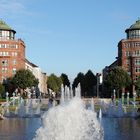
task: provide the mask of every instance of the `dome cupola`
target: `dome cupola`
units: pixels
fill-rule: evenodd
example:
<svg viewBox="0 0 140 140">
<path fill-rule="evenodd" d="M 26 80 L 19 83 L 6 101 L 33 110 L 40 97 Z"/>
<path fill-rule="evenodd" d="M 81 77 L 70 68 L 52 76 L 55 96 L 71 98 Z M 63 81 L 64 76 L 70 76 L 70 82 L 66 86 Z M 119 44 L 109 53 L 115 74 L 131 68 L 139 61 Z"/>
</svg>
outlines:
<svg viewBox="0 0 140 140">
<path fill-rule="evenodd" d="M 4 22 L 5 21 L 0 20 L 0 40 L 5 40 L 14 39 L 15 37 L 15 35 L 16 31 L 14 30 Z"/>
<path fill-rule="evenodd" d="M 140 38 L 140 19 L 135 22 L 135 23 L 130 26 L 131 27 L 125 30 L 125 31 L 127 34 L 127 39 L 135 39 Z"/>
</svg>

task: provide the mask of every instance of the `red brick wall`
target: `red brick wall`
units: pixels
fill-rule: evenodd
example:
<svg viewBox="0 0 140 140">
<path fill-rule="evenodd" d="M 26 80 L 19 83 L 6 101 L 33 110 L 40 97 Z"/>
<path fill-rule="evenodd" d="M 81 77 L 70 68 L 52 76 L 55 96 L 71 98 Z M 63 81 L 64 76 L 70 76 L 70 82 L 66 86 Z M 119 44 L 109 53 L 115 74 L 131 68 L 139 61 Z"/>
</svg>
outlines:
<svg viewBox="0 0 140 140">
<path fill-rule="evenodd" d="M 16 71 L 20 69 L 25 68 L 25 45 L 23 41 L 21 40 L 6 40 L 4 41 L 0 40 L 0 44 L 6 44 L 7 48 L 0 48 L 0 52 L 7 52 L 9 53 L 8 56 L 6 56 L 0 55 L 0 81 L 2 81 L 2 77 L 4 76 L 8 77 L 12 77 L 13 75 L 13 71 L 12 71 L 14 67 L 16 70 Z M 8 60 L 8 64 L 7 66 L 3 66 L 2 61 L 4 60 Z M 7 68 L 7 72 L 5 73 L 2 72 L 2 68 Z M 16 65 L 13 64 L 13 60 L 16 60 Z M 15 46 L 13 45 L 18 46 L 18 48 L 14 47 L 12 47 L 10 46 Z M 8 47 L 9 45 L 10 47 Z"/>
</svg>

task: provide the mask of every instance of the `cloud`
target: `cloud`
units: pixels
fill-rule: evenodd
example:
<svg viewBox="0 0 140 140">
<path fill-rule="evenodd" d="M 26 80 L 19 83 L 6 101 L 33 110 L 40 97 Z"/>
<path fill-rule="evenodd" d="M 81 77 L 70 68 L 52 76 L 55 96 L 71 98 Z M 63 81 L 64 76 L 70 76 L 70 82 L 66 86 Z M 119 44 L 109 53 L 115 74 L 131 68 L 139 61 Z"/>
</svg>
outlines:
<svg viewBox="0 0 140 140">
<path fill-rule="evenodd" d="M 28 13 L 27 12 L 25 5 L 24 0 L 0 0 L 0 15 L 3 16 L 7 16 L 16 15 L 14 16 L 21 14 L 30 14 Z"/>
<path fill-rule="evenodd" d="M 131 16 L 126 13 L 122 11 L 117 11 L 113 12 L 110 14 L 113 19 L 126 21 L 132 18 L 131 17 Z"/>
</svg>

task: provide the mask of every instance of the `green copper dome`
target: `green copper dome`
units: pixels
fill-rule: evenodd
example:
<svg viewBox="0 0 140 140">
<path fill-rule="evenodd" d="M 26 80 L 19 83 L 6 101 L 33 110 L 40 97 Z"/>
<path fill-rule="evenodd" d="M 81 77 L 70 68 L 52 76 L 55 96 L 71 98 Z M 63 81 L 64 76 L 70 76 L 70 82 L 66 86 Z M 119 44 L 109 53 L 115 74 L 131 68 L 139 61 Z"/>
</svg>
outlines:
<svg viewBox="0 0 140 140">
<path fill-rule="evenodd" d="M 10 30 L 15 32 L 11 27 L 4 22 L 5 21 L 0 20 L 0 30 Z"/>
<path fill-rule="evenodd" d="M 131 25 L 129 29 L 140 29 L 140 19 L 138 20 L 133 24 Z"/>
<path fill-rule="evenodd" d="M 140 39 L 140 19 L 138 19 L 135 23 L 130 26 L 131 27 L 125 30 L 125 31 L 127 35 L 127 39 Z"/>
</svg>

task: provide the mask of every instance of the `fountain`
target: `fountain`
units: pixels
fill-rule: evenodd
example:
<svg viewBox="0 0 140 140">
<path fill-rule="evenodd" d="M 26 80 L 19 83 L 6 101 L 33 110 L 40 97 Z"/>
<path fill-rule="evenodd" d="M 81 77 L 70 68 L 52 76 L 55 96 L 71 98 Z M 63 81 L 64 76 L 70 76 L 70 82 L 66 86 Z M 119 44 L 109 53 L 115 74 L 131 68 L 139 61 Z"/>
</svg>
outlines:
<svg viewBox="0 0 140 140">
<path fill-rule="evenodd" d="M 40 104 L 39 99 L 26 99 L 26 102 L 25 100 L 21 100 L 19 105 L 18 110 L 17 117 L 40 117 L 41 113 L 40 108 L 41 105 Z"/>
<path fill-rule="evenodd" d="M 14 92 L 13 94 L 13 98 L 12 96 L 11 101 L 9 101 L 8 96 L 8 91 L 6 94 L 6 104 L 5 102 L 2 106 L 4 111 L 2 112 L 4 112 L 3 115 L 5 117 L 11 118 L 12 117 L 21 117 L 21 118 L 25 117 L 23 118 L 27 117 L 25 118 L 32 117 L 40 117 L 42 112 L 40 110 L 41 106 L 40 99 L 22 99 L 22 97 L 18 96 L 16 99 L 15 94 Z M 11 106 L 12 106 L 16 109 L 11 110 L 8 108 Z"/>
<path fill-rule="evenodd" d="M 100 107 L 99 114 L 99 119 L 102 119 L 102 111 Z"/>
<path fill-rule="evenodd" d="M 65 89 L 65 91 L 64 90 L 62 86 L 61 89 L 62 87 L 62 92 L 61 101 L 60 105 L 50 108 L 42 117 L 42 126 L 38 129 L 36 133 L 36 138 L 35 136 L 34 140 L 80 140 L 103 140 L 103 131 L 101 126 L 98 120 L 97 119 L 97 114 L 91 109 L 86 109 L 83 101 L 80 96 L 80 85 L 76 88 L 75 93 L 75 97 L 72 97 L 74 98 L 68 100 L 66 97 L 71 97 L 69 96 L 65 96 L 65 92 L 70 92 L 66 94 L 72 93 L 70 91 Z"/>
<path fill-rule="evenodd" d="M 103 113 L 101 113 L 105 116 L 110 117 L 120 117 L 118 118 L 122 117 L 120 118 L 125 117 L 132 117 L 137 118 L 139 113 L 137 112 L 138 108 L 138 106 L 136 104 L 136 93 L 133 94 L 133 101 L 131 101 L 132 107 L 128 109 L 129 105 L 130 107 L 129 102 L 130 102 L 129 95 L 131 93 L 127 92 L 127 96 L 126 101 L 127 101 L 125 104 L 124 99 L 125 101 L 124 95 L 126 94 L 122 93 L 122 98 L 116 102 L 115 97 L 112 101 L 111 100 L 109 104 L 105 104 L 104 101 L 101 105 L 101 109 L 102 107 Z M 115 96 L 115 92 L 114 90 L 114 94 Z"/>
</svg>

